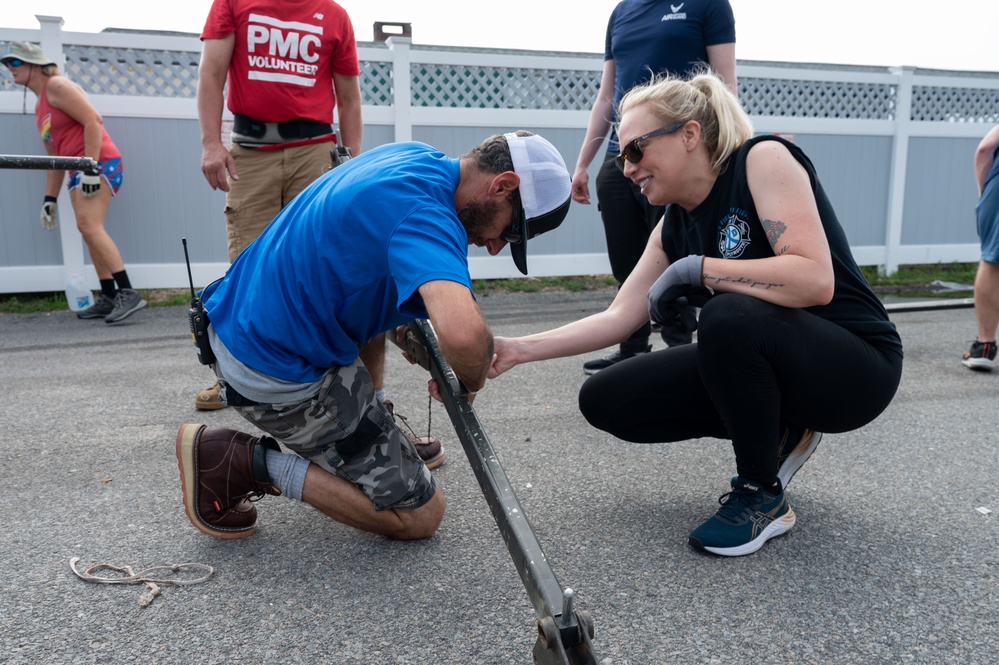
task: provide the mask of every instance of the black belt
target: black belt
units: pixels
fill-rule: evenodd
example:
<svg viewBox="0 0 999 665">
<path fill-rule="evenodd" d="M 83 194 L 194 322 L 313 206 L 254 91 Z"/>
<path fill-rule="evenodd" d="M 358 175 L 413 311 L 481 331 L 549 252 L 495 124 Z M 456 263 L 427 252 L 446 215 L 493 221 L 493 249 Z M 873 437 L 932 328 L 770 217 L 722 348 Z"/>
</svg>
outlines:
<svg viewBox="0 0 999 665">
<path fill-rule="evenodd" d="M 332 125 L 308 119 L 301 118 L 273 123 L 264 122 L 243 114 L 234 114 L 233 132 L 250 138 L 257 139 L 264 137 L 267 133 L 268 125 L 275 126 L 281 138 L 290 141 L 308 139 L 334 133 Z"/>
<path fill-rule="evenodd" d="M 223 381 L 225 392 L 225 403 L 230 406 L 239 407 L 246 407 L 259 406 L 262 404 L 258 402 L 245 397 L 236 391 L 231 385 Z"/>
</svg>

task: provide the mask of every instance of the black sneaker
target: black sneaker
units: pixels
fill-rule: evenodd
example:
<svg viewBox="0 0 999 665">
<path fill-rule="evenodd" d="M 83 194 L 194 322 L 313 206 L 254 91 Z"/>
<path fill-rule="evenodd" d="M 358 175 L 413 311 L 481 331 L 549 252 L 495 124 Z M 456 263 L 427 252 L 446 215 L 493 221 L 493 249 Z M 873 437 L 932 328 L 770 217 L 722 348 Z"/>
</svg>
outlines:
<svg viewBox="0 0 999 665">
<path fill-rule="evenodd" d="M 739 556 L 753 553 L 762 547 L 767 540 L 785 533 L 793 527 L 796 519 L 782 489 L 775 494 L 765 491 L 757 484 L 737 476 L 731 479 L 732 491 L 722 496 L 719 500 L 721 507 L 716 514 L 691 533 L 687 542 L 696 549 L 724 556 Z"/>
<path fill-rule="evenodd" d="M 138 292 L 132 289 L 122 289 L 117 292 L 114 301 L 114 305 L 113 309 L 105 318 L 106 323 L 115 323 L 123 320 L 148 305 Z"/>
<path fill-rule="evenodd" d="M 973 370 L 980 371 L 992 371 L 995 365 L 994 361 L 997 353 L 996 341 L 982 342 L 976 340 L 972 345 L 970 349 L 963 357 L 962 364 Z"/>
<path fill-rule="evenodd" d="M 801 430 L 790 428 L 785 430 L 778 453 L 778 475 L 782 488 L 787 488 L 793 476 L 809 458 L 817 447 L 823 435 L 810 429 Z M 795 446 L 789 450 L 790 444 Z"/>
<path fill-rule="evenodd" d="M 114 308 L 114 301 L 102 292 L 92 306 L 76 312 L 79 319 L 91 319 L 104 318 L 110 314 Z"/>
<path fill-rule="evenodd" d="M 586 362 L 583 366 L 584 373 L 591 375 L 620 362 L 639 355 L 647 354 L 652 351 L 652 346 L 648 345 L 643 351 L 632 352 L 621 349 L 613 353 L 598 359 Z"/>
</svg>

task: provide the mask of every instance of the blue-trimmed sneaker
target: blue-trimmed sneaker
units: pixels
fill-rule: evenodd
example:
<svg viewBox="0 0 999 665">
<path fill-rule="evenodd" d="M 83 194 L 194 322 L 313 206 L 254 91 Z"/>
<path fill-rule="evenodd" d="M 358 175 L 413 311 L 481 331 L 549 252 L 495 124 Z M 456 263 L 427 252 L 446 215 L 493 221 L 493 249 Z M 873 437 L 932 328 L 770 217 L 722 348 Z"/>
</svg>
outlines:
<svg viewBox="0 0 999 665">
<path fill-rule="evenodd" d="M 787 439 L 796 433 L 794 429 L 785 431 L 785 439 L 781 441 L 781 446 L 778 452 L 778 461 L 779 469 L 777 474 L 782 488 L 787 489 L 793 476 L 810 457 L 820 442 L 823 434 L 809 429 L 804 429 L 794 448 L 788 452 L 785 448 L 788 443 Z"/>
<path fill-rule="evenodd" d="M 753 553 L 762 547 L 766 541 L 789 531 L 795 525 L 795 514 L 786 500 L 784 490 L 775 495 L 764 490 L 757 484 L 737 476 L 731 480 L 733 490 L 720 498 L 721 507 L 716 514 L 691 533 L 687 542 L 696 549 L 723 556 L 739 556 Z"/>
</svg>

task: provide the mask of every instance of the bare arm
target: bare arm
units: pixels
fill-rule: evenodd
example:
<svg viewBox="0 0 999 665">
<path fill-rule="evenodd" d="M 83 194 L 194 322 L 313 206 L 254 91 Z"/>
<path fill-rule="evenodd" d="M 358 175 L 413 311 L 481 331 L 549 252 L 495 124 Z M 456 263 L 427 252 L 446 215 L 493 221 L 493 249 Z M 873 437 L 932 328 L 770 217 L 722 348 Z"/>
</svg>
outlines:
<svg viewBox="0 0 999 665">
<path fill-rule="evenodd" d="M 974 167 L 979 194 L 980 196 L 985 184 L 985 180 L 991 168 L 996 147 L 999 146 L 999 125 L 996 125 L 989 131 L 979 144 L 975 152 L 974 161 Z"/>
<path fill-rule="evenodd" d="M 493 378 L 521 363 L 575 355 L 601 349 L 623 341 L 648 320 L 647 291 L 670 263 L 661 245 L 662 220 L 651 234 L 641 258 L 607 309 L 556 329 L 517 338 L 496 337 L 495 341 L 496 355 L 488 377 Z"/>
<path fill-rule="evenodd" d="M 708 58 L 708 63 L 713 71 L 717 73 L 732 93 L 738 97 L 738 90 L 736 69 L 735 42 L 730 43 L 719 44 L 706 47 Z"/>
<path fill-rule="evenodd" d="M 571 197 L 579 203 L 590 204 L 588 184 L 589 176 L 587 170 L 603 143 L 612 125 L 615 75 L 616 71 L 614 60 L 610 59 L 604 62 L 600 88 L 591 112 L 587 129 L 572 179 Z"/>
<path fill-rule="evenodd" d="M 197 106 L 203 152 L 201 163 L 202 171 L 209 185 L 215 190 L 229 191 L 226 175 L 227 171 L 234 179 L 238 179 L 232 157 L 222 142 L 221 137 L 222 116 L 224 107 L 223 92 L 235 42 L 235 35 L 231 34 L 221 39 L 205 39 L 199 69 L 199 76 L 197 92 Z"/>
<path fill-rule="evenodd" d="M 422 298 L 440 345 L 441 352 L 466 388 L 471 391 L 478 391 L 484 384 L 493 357 L 493 337 L 490 329 L 482 316 L 481 311 L 468 288 L 460 283 L 446 280 L 436 280 L 422 284 L 418 290 Z"/>
<path fill-rule="evenodd" d="M 361 112 L 362 103 L 359 78 L 355 76 L 346 76 L 334 73 L 333 80 L 337 103 L 339 124 L 339 134 L 338 139 L 341 145 L 348 147 L 354 156 L 360 154 L 362 141 L 363 126 Z"/>
<path fill-rule="evenodd" d="M 776 257 L 749 260 L 705 258 L 702 267 L 704 285 L 717 291 L 741 293 L 786 307 L 805 307 L 827 304 L 834 294 L 834 278 L 830 251 L 807 173 L 783 145 L 768 140 L 753 147 L 747 157 L 747 179 L 760 218 Z"/>
</svg>

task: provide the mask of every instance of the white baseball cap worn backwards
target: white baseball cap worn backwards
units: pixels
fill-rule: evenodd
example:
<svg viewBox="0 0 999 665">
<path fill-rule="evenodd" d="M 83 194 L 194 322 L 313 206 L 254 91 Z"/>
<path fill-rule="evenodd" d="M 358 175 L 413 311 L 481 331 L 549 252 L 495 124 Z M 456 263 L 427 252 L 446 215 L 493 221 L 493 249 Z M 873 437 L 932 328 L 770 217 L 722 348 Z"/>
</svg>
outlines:
<svg viewBox="0 0 999 665">
<path fill-rule="evenodd" d="M 526 252 L 527 240 L 558 227 L 566 216 L 571 200 L 571 179 L 561 155 L 551 143 L 539 135 L 519 136 L 515 133 L 508 133 L 503 135 L 508 143 L 515 173 L 520 177 L 519 191 L 522 207 L 514 211 L 512 232 L 520 237 L 518 241 L 509 243 L 515 265 L 524 274 L 528 274 Z"/>
</svg>

